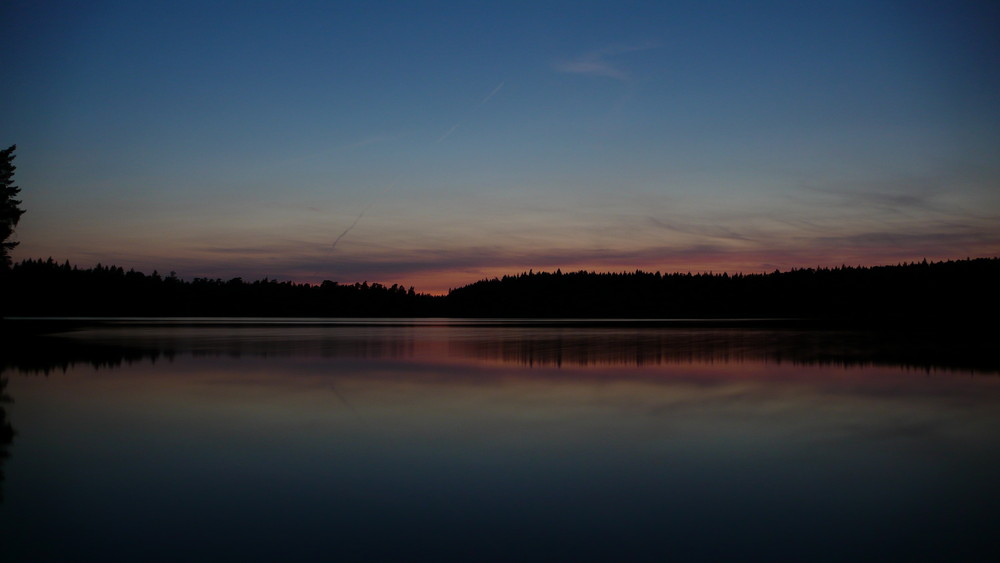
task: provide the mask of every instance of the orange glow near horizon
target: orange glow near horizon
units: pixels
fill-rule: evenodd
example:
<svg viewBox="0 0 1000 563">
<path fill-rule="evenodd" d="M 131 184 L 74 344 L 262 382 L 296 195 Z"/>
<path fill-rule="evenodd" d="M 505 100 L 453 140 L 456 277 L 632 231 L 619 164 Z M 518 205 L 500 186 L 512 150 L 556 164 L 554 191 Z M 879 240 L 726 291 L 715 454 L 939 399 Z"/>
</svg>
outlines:
<svg viewBox="0 0 1000 563">
<path fill-rule="evenodd" d="M 813 263 L 792 263 L 756 262 L 749 259 L 742 261 L 713 262 L 709 260 L 698 261 L 683 265 L 674 266 L 651 263 L 626 265 L 622 264 L 575 264 L 563 265 L 557 264 L 528 266 L 511 268 L 501 267 L 470 270 L 413 271 L 404 278 L 390 277 L 383 279 L 368 278 L 353 280 L 331 280 L 346 285 L 363 282 L 378 283 L 389 286 L 396 284 L 408 288 L 413 287 L 416 292 L 433 295 L 446 295 L 451 290 L 485 280 L 523 274 L 532 271 L 536 273 L 561 271 L 567 273 L 582 271 L 604 273 L 634 272 L 639 270 L 651 273 L 659 272 L 664 275 L 677 273 L 706 274 L 764 274 L 795 269 L 853 267 L 871 267 L 923 261 L 935 262 L 973 258 L 990 258 L 1000 256 L 1000 253 L 985 254 L 972 256 L 932 256 L 916 255 L 892 259 L 883 256 L 881 260 L 839 259 L 817 260 Z M 288 281 L 317 285 L 330 278 L 318 274 L 293 277 Z"/>
</svg>

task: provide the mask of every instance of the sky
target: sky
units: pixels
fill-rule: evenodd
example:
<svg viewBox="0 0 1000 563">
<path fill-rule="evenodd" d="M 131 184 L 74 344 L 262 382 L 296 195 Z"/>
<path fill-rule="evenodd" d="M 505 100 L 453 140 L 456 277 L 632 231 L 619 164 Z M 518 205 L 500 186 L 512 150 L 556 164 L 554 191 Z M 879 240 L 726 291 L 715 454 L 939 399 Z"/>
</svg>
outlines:
<svg viewBox="0 0 1000 563">
<path fill-rule="evenodd" d="M 1000 256 L 1000 19 L 1000 3 L 951 1 L 555 2 L 59 2 L 7 0 L 0 5 L 0 146 L 17 145 L 16 175 L 25 211 L 17 230 L 13 260 L 51 257 L 87 268 L 99 263 L 191 277 L 395 283 L 436 294 L 485 278 L 534 270 L 765 272 L 801 268 Z"/>
</svg>

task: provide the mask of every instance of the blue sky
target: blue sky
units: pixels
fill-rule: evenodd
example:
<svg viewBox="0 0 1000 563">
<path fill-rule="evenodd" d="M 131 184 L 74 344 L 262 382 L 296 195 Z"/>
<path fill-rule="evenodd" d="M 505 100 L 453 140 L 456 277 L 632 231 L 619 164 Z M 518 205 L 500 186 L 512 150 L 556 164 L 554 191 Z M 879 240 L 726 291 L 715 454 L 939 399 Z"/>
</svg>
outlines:
<svg viewBox="0 0 1000 563">
<path fill-rule="evenodd" d="M 1000 255 L 1000 4 L 993 2 L 566 2 L 286 2 L 14 2 L 0 7 L 0 43 L 6 72 L 0 110 L 0 145 L 18 144 L 17 177 L 25 203 L 14 258 L 51 257 L 85 266 L 101 262 L 196 277 L 399 282 L 435 293 L 489 276 L 529 270 L 768 271 L 781 268 Z"/>
</svg>

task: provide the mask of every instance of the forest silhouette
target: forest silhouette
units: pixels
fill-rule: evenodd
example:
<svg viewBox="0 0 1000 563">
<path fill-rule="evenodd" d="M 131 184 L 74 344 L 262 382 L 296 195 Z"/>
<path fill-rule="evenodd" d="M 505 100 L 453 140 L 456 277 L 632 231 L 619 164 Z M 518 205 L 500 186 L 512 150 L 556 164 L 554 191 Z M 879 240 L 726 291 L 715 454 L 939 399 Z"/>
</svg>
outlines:
<svg viewBox="0 0 1000 563">
<path fill-rule="evenodd" d="M 624 272 L 620 273 L 572 272 L 530 272 L 479 281 L 438 296 L 423 294 L 397 284 L 364 283 L 344 284 L 328 280 L 318 284 L 300 284 L 287 281 L 197 278 L 190 280 L 101 265 L 86 269 L 50 260 L 24 260 L 12 266 L 5 277 L 5 316 L 68 316 L 411 317 L 520 318 L 557 319 L 805 319 L 864 323 L 957 321 L 987 318 L 1000 312 L 1000 300 L 995 289 L 1000 278 L 1000 257 L 868 267 L 809 268 L 763 274 Z"/>
</svg>

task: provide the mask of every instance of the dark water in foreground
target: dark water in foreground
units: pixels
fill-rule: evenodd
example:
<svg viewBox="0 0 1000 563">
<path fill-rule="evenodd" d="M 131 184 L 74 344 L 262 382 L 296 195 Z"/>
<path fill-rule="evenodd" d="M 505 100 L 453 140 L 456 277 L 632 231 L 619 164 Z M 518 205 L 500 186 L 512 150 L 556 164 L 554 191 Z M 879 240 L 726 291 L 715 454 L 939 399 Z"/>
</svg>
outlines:
<svg viewBox="0 0 1000 563">
<path fill-rule="evenodd" d="M 869 335 L 761 330 L 609 327 L 449 326 L 422 323 L 414 326 L 128 326 L 95 328 L 43 339 L 5 358 L 6 417 L 16 432 L 3 465 L 0 555 L 1 561 L 233 561 L 582 560 L 994 561 L 1000 546 L 1000 377 L 995 369 L 908 352 L 897 337 L 884 347 Z"/>
</svg>

